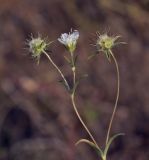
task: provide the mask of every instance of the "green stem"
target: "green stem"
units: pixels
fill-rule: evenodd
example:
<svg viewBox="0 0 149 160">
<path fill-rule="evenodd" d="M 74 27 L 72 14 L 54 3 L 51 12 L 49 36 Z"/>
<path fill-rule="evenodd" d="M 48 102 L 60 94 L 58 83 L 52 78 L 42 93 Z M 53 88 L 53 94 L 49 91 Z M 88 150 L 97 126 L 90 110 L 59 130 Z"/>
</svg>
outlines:
<svg viewBox="0 0 149 160">
<path fill-rule="evenodd" d="M 76 68 L 75 65 L 72 69 L 73 73 L 73 81 L 75 87 L 76 81 L 76 74 L 75 70 L 76 72 Z"/>
<path fill-rule="evenodd" d="M 56 69 L 60 74 L 66 85 L 68 89 L 69 91 L 70 89 L 70 87 L 65 77 L 61 71 L 58 67 L 53 61 L 49 55 L 48 55 L 46 51 L 44 51 L 42 52 L 46 55 L 48 59 Z"/>
<path fill-rule="evenodd" d="M 93 136 L 82 119 L 77 109 L 75 102 L 75 93 L 76 89 L 75 91 L 76 81 L 76 69 L 74 59 L 74 55 L 75 54 L 71 53 L 72 68 L 73 76 L 73 90 L 71 95 L 71 99 L 74 110 L 79 120 L 89 135 L 96 147 L 99 148 L 99 147 Z"/>
<path fill-rule="evenodd" d="M 107 133 L 106 140 L 106 146 L 109 140 L 110 133 L 113 121 L 117 107 L 117 105 L 119 97 L 120 82 L 120 77 L 118 64 L 116 59 L 114 55 L 110 49 L 110 53 L 114 61 L 116 67 L 117 75 L 117 93 L 114 107 L 110 121 Z"/>
<path fill-rule="evenodd" d="M 75 112 L 82 125 L 83 125 L 85 129 L 96 146 L 98 149 L 99 147 L 97 143 L 87 127 L 83 121 L 78 111 L 76 106 L 74 97 L 75 93 L 75 91 L 72 91 L 74 92 L 70 95 L 71 97 L 72 104 Z M 68 89 L 70 90 L 70 87 L 66 79 L 65 78 L 65 77 L 61 71 L 58 67 L 53 61 L 49 55 L 48 56 L 47 52 L 43 51 L 43 52 L 52 64 L 60 74 L 64 81 Z M 72 55 L 71 58 L 72 56 L 72 62 L 73 68 L 72 66 L 73 77 L 73 81 L 75 87 L 76 84 L 76 71 L 74 63 L 74 59 Z"/>
<path fill-rule="evenodd" d="M 89 130 L 86 125 L 83 121 L 77 109 L 75 102 L 74 93 L 72 93 L 71 98 L 72 104 L 75 112 L 78 118 L 85 129 L 89 135 L 93 142 L 96 146 L 98 149 L 99 147 L 93 136 Z"/>
<path fill-rule="evenodd" d="M 102 160 L 106 160 L 106 156 L 102 156 L 102 158 L 101 156 Z"/>
<path fill-rule="evenodd" d="M 72 66 L 73 78 L 73 86 L 75 86 L 76 82 L 76 69 L 74 59 L 74 53 L 73 52 L 69 53 L 71 54 L 71 62 Z"/>
</svg>

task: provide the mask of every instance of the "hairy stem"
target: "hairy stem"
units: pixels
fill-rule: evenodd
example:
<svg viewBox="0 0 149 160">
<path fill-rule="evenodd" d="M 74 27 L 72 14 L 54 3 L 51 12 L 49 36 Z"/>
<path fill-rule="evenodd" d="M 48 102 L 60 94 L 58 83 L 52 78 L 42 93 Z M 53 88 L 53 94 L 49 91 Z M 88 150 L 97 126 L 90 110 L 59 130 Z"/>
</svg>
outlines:
<svg viewBox="0 0 149 160">
<path fill-rule="evenodd" d="M 117 110 L 117 105 L 119 97 L 119 92 L 120 84 L 120 80 L 119 69 L 117 61 L 114 55 L 110 49 L 110 53 L 114 61 L 116 67 L 117 75 L 117 91 L 115 103 L 114 107 L 110 121 L 107 133 L 106 140 L 106 145 L 108 143 L 111 129 L 112 125 L 116 110 Z"/>
<path fill-rule="evenodd" d="M 48 59 L 56 69 L 60 74 L 66 85 L 68 90 L 70 90 L 70 87 L 65 77 L 61 71 L 58 67 L 53 61 L 46 51 L 43 51 L 44 55 L 45 54 Z"/>
</svg>

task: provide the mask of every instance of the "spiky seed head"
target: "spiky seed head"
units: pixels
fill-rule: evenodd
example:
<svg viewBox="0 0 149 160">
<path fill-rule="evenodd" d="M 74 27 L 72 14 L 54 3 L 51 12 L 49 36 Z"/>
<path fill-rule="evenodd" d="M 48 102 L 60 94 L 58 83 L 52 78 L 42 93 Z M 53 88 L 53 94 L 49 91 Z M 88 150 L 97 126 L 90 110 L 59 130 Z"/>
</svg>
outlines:
<svg viewBox="0 0 149 160">
<path fill-rule="evenodd" d="M 32 54 L 33 57 L 37 59 L 38 63 L 39 62 L 41 54 L 45 51 L 50 43 L 47 43 L 45 39 L 43 39 L 39 36 L 36 38 L 35 39 L 32 35 L 31 38 L 28 42 L 29 50 Z"/>
<path fill-rule="evenodd" d="M 112 37 L 108 36 L 107 34 L 104 34 L 97 37 L 97 44 L 96 44 L 98 48 L 98 49 L 103 50 L 103 51 L 108 50 L 113 48 L 115 44 L 115 42 L 119 37 L 120 36 Z"/>
<path fill-rule="evenodd" d="M 111 49 L 116 45 L 120 43 L 118 42 L 119 43 L 116 42 L 117 40 L 120 36 L 114 36 L 116 37 L 110 36 L 106 35 L 108 34 L 104 34 L 102 35 L 98 35 L 96 43 L 97 50 L 100 51 L 101 51 L 107 56 L 108 60 L 110 60 L 111 54 Z"/>
</svg>

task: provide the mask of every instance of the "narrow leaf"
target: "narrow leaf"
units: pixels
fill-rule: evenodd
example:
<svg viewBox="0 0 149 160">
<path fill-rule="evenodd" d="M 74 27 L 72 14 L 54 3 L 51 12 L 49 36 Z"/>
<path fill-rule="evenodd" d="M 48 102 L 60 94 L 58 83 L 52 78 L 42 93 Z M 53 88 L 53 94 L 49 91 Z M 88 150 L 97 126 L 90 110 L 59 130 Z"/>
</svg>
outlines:
<svg viewBox="0 0 149 160">
<path fill-rule="evenodd" d="M 76 82 L 76 83 L 73 88 L 72 93 L 76 93 L 75 92 L 77 88 L 80 83 L 81 80 L 89 76 L 86 74 L 82 75 Z"/>
<path fill-rule="evenodd" d="M 106 145 L 104 152 L 104 156 L 106 156 L 110 146 L 115 139 L 119 136 L 126 135 L 124 133 L 121 133 L 117 134 L 111 137 Z"/>
<path fill-rule="evenodd" d="M 64 56 L 65 60 L 70 64 L 71 63 L 70 59 L 66 56 Z"/>
<path fill-rule="evenodd" d="M 59 83 L 61 83 L 69 93 L 70 90 L 65 82 L 66 81 L 60 80 L 59 79 Z"/>
<path fill-rule="evenodd" d="M 128 43 L 125 42 L 116 42 L 115 41 L 114 46 L 116 46 L 120 44 L 124 44 L 124 45 Z"/>
<path fill-rule="evenodd" d="M 78 59 L 78 55 L 76 55 L 74 59 L 74 66 L 76 66 L 76 63 Z"/>
<path fill-rule="evenodd" d="M 81 143 L 86 143 L 97 150 L 97 151 L 102 158 L 103 154 L 103 153 L 101 149 L 92 142 L 86 139 L 81 139 L 74 145 L 77 145 Z"/>
<path fill-rule="evenodd" d="M 77 81 L 74 86 L 72 92 L 73 93 L 75 93 L 78 86 L 80 82 L 81 81 Z"/>
<path fill-rule="evenodd" d="M 122 36 L 117 36 L 113 38 L 114 42 Z"/>
<path fill-rule="evenodd" d="M 89 56 L 88 59 L 89 60 L 96 56 L 98 54 L 93 54 Z"/>
<path fill-rule="evenodd" d="M 109 51 L 105 51 L 106 56 L 109 62 L 111 62 L 111 55 Z"/>
</svg>

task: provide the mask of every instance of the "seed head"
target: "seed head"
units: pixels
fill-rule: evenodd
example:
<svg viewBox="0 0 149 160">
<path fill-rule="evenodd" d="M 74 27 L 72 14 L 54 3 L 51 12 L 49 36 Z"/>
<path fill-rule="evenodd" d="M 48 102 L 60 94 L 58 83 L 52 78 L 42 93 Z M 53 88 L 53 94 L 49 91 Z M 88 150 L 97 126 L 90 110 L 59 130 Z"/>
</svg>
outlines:
<svg viewBox="0 0 149 160">
<path fill-rule="evenodd" d="M 97 40 L 97 44 L 96 44 L 98 48 L 98 49 L 103 51 L 111 49 L 115 46 L 115 42 L 119 37 L 120 36 L 112 37 L 108 36 L 107 34 L 102 34 L 104 35 L 99 35 Z"/>
<path fill-rule="evenodd" d="M 118 36 L 112 37 L 111 35 L 111 37 L 106 34 L 102 34 L 104 35 L 98 35 L 96 45 L 98 51 L 102 51 L 107 57 L 109 61 L 110 60 L 111 54 L 111 49 L 118 44 L 122 43 L 124 42 L 116 42 L 117 40 L 120 36 Z"/>
<path fill-rule="evenodd" d="M 29 50 L 32 54 L 33 57 L 37 58 L 38 63 L 39 62 L 41 54 L 46 50 L 49 44 L 43 39 L 39 36 L 36 38 L 31 37 L 31 40 L 28 41 Z"/>
</svg>

